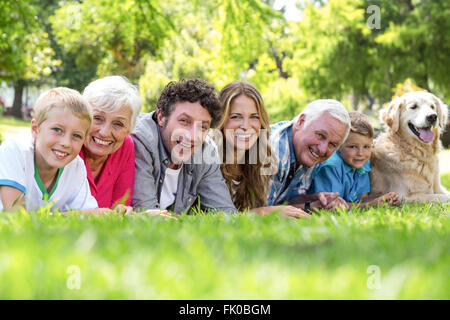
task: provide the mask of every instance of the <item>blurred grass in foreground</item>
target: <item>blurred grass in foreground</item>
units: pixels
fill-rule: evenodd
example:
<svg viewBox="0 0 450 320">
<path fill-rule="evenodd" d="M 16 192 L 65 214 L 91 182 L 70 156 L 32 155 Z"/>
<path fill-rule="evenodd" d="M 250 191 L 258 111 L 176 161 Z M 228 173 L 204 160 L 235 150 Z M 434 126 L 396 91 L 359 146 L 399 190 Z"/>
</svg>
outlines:
<svg viewBox="0 0 450 320">
<path fill-rule="evenodd" d="M 442 205 L 407 205 L 397 208 L 375 208 L 345 212 L 316 214 L 310 219 L 293 220 L 270 216 L 238 215 L 232 216 L 214 215 L 183 216 L 177 220 L 146 216 L 127 216 L 115 215 L 98 217 L 73 214 L 69 216 L 49 215 L 45 209 L 30 213 L 23 211 L 0 214 L 0 299 L 336 299 L 450 299 L 450 280 L 448 276 L 450 261 L 450 204 Z M 373 265 L 379 268 L 381 289 L 371 291 L 366 283 L 373 274 L 367 271 Z M 80 290 L 70 290 L 67 285 L 74 273 L 70 266 L 79 268 L 81 277 Z"/>
</svg>

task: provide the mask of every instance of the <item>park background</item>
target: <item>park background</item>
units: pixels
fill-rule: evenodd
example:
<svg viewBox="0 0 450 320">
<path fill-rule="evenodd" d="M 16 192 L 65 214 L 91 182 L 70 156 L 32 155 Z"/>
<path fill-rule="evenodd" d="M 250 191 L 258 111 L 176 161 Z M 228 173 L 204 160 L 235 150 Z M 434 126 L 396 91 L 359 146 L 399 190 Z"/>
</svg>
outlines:
<svg viewBox="0 0 450 320">
<path fill-rule="evenodd" d="M 450 2 L 443 0 L 338 0 L 306 1 L 254 0 L 224 1 L 90 0 L 79 1 L 61 0 L 0 1 L 0 114 L 0 139 L 28 136 L 29 122 L 25 121 L 39 93 L 52 86 L 66 86 L 82 91 L 91 80 L 108 75 L 122 74 L 139 87 L 144 112 L 153 110 L 160 93 L 169 80 L 197 77 L 204 78 L 219 90 L 228 82 L 238 79 L 252 82 L 261 91 L 272 122 L 294 118 L 308 102 L 318 98 L 336 98 L 349 109 L 367 113 L 379 129 L 378 111 L 397 94 L 416 89 L 430 90 L 446 103 L 450 86 Z M 51 215 L 47 207 L 35 212 L 18 211 L 0 214 L 0 298 L 51 299 L 115 298 L 190 299 L 268 298 L 277 299 L 343 298 L 358 299 L 450 298 L 448 267 L 450 263 L 450 237 L 449 204 L 424 204 L 391 208 L 353 209 L 348 212 L 322 212 L 307 220 L 290 220 L 277 217 L 204 215 L 182 216 L 178 220 L 141 216 L 88 217 L 76 214 L 69 216 Z M 450 189 L 450 150 L 441 153 L 442 181 Z"/>
</svg>

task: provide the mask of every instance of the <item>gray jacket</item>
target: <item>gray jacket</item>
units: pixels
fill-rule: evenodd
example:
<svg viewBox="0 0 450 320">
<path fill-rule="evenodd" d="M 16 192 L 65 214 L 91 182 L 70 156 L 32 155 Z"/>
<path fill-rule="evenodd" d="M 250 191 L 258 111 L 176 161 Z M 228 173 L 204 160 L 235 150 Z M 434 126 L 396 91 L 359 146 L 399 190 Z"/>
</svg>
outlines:
<svg viewBox="0 0 450 320">
<path fill-rule="evenodd" d="M 217 147 L 211 139 L 206 139 L 201 149 L 195 152 L 191 159 L 191 164 L 183 164 L 178 180 L 178 186 L 173 209 L 175 213 L 180 213 L 191 207 L 198 199 L 203 210 L 213 209 L 233 213 L 237 211 L 231 199 L 230 194 L 220 170 L 219 159 L 217 153 Z M 156 112 L 140 114 L 137 120 L 136 127 L 131 136 L 134 142 L 135 152 L 135 177 L 132 204 L 135 209 L 152 209 L 159 208 L 160 196 L 166 170 L 171 162 L 163 145 L 158 124 L 156 120 Z"/>
</svg>

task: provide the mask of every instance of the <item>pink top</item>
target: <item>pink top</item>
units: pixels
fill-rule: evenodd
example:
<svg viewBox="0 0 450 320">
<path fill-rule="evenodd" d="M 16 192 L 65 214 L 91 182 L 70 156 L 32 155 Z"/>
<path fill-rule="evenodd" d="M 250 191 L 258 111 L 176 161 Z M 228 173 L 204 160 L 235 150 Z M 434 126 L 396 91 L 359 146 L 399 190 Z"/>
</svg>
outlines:
<svg viewBox="0 0 450 320">
<path fill-rule="evenodd" d="M 124 205 L 131 206 L 135 172 L 135 162 L 134 143 L 130 136 L 127 136 L 124 140 L 123 145 L 115 152 L 109 155 L 97 179 L 97 184 L 95 181 L 84 154 L 84 146 L 81 150 L 79 155 L 83 160 L 85 164 L 87 172 L 87 176 L 92 196 L 96 199 L 100 208 L 111 208 L 116 201 L 121 201 L 128 190 L 129 193 Z"/>
</svg>

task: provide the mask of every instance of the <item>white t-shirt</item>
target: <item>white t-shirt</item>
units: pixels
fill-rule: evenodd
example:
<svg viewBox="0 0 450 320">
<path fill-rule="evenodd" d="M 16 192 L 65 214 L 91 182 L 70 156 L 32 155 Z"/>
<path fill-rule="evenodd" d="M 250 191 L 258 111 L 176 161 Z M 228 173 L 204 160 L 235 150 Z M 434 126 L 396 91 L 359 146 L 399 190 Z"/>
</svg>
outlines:
<svg viewBox="0 0 450 320">
<path fill-rule="evenodd" d="M 160 209 L 166 209 L 174 203 L 177 192 L 178 179 L 182 166 L 178 169 L 174 169 L 166 168 L 165 175 L 160 197 Z"/>
<path fill-rule="evenodd" d="M 66 211 L 72 209 L 84 210 L 98 208 L 96 199 L 91 195 L 85 166 L 83 160 L 78 156 L 63 168 L 58 171 L 59 178 L 58 178 L 47 202 L 43 199 L 46 191 L 35 169 L 34 156 L 34 148 L 31 140 L 26 142 L 10 140 L 0 145 L 0 185 L 10 186 L 22 191 L 25 195 L 26 210 L 36 210 L 41 207 L 44 207 L 53 202 L 51 210 L 58 209 L 62 211 Z M 0 211 L 4 209 L 0 198 Z"/>
</svg>

